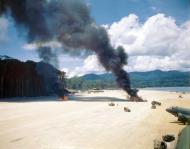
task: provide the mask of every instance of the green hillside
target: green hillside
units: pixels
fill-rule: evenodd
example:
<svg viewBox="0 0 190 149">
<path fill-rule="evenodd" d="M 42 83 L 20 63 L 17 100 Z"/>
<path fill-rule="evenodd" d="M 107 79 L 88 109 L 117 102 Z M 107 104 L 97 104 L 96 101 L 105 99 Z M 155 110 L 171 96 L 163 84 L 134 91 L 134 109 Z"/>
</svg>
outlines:
<svg viewBox="0 0 190 149">
<path fill-rule="evenodd" d="M 171 71 L 167 71 L 155 70 L 156 71 L 140 72 L 133 72 L 129 73 L 132 87 L 136 88 L 143 87 L 167 87 L 186 86 L 190 86 L 190 72 Z M 68 88 L 79 89 L 87 89 L 96 87 L 99 88 L 117 88 L 116 82 L 115 81 L 115 77 L 110 73 L 107 73 L 103 74 L 87 74 L 81 77 L 75 77 L 67 80 L 67 86 Z"/>
</svg>

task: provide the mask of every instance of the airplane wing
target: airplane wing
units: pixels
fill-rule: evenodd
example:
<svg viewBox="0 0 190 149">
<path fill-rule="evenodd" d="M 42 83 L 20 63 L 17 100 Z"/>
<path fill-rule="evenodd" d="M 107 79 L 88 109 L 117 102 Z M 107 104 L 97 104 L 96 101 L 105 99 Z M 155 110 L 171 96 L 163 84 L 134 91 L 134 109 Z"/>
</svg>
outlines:
<svg viewBox="0 0 190 149">
<path fill-rule="evenodd" d="M 179 113 L 178 116 L 178 120 L 183 122 L 184 123 L 188 122 L 189 124 L 190 122 L 190 115 Z"/>
</svg>

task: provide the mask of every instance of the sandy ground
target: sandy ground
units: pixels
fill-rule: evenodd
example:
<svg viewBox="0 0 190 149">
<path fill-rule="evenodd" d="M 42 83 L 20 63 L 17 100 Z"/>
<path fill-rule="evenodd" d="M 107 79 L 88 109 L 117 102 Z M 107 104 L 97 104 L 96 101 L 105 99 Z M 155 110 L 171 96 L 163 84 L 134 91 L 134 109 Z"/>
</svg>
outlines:
<svg viewBox="0 0 190 149">
<path fill-rule="evenodd" d="M 182 99 L 178 98 L 180 93 L 155 91 L 140 91 L 139 95 L 148 100 L 148 102 L 139 103 L 126 101 L 126 94 L 122 91 L 110 90 L 112 91 L 105 91 L 102 93 L 81 93 L 72 98 L 72 100 L 62 102 L 55 98 L 57 97 L 41 98 L 34 98 L 27 102 L 17 102 L 16 100 L 13 102 L 0 102 L 0 149 L 153 149 L 153 139 L 160 139 L 162 135 L 169 133 L 177 136 L 178 132 L 185 126 L 177 123 L 177 119 L 165 111 L 166 108 L 172 106 L 177 106 L 190 107 L 190 94 L 184 94 Z M 160 100 L 163 105 L 154 110 L 150 108 L 152 100 Z M 131 113 L 124 112 L 123 108 L 126 106 L 131 109 Z M 113 102 L 117 105 L 113 107 L 108 106 L 111 100 Z"/>
</svg>

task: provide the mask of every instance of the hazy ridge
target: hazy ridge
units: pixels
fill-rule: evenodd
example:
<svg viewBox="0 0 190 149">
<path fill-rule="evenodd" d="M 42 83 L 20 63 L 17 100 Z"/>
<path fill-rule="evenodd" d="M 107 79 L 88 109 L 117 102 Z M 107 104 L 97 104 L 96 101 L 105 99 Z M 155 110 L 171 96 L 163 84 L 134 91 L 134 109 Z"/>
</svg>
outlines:
<svg viewBox="0 0 190 149">
<path fill-rule="evenodd" d="M 139 72 L 130 72 L 130 78 L 132 86 L 133 87 L 179 87 L 190 86 L 190 72 L 184 72 L 175 70 L 169 71 L 153 70 L 155 71 Z M 79 77 L 74 77 L 68 80 L 68 83 L 67 83 L 70 88 L 90 88 L 94 87 L 107 88 L 117 88 L 117 85 L 116 85 L 114 76 L 110 73 L 105 73 L 103 74 L 87 74 L 83 76 Z"/>
</svg>

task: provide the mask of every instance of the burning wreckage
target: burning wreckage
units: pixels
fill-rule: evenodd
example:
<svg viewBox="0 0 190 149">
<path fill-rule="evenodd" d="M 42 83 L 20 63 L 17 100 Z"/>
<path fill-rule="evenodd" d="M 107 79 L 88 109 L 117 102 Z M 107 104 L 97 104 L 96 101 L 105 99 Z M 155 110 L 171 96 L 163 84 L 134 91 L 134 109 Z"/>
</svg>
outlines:
<svg viewBox="0 0 190 149">
<path fill-rule="evenodd" d="M 107 32 L 105 28 L 96 24 L 94 20 L 90 15 L 90 11 L 88 5 L 84 1 L 80 0 L 37 0 L 33 1 L 27 0 L 1 0 L 0 11 L 0 16 L 5 15 L 3 16 L 11 15 L 15 23 L 17 28 L 21 31 L 26 30 L 26 35 L 28 42 L 36 45 L 38 49 L 39 57 L 44 61 L 48 63 L 52 63 L 57 62 L 57 53 L 59 54 L 61 48 L 63 53 L 67 52 L 78 53 L 78 50 L 83 49 L 90 50 L 91 52 L 96 54 L 99 61 L 105 69 L 107 71 L 111 72 L 115 75 L 118 86 L 127 92 L 130 96 L 132 101 L 143 101 L 137 94 L 137 90 L 131 89 L 129 77 L 127 72 L 123 68 L 127 63 L 127 55 L 123 47 L 120 46 L 116 48 L 111 45 L 109 37 Z M 56 87 L 55 91 L 58 95 L 60 94 L 58 84 L 55 78 L 55 82 L 50 84 Z M 50 42 L 56 43 L 52 49 Z M 54 48 L 58 44 L 60 48 Z M 59 49 L 58 52 L 54 50 Z M 46 73 L 42 75 L 47 75 Z"/>
<path fill-rule="evenodd" d="M 46 90 L 50 92 L 54 93 L 63 100 L 65 100 L 65 99 L 70 93 L 66 88 L 65 90 L 64 78 L 64 74 L 62 75 L 60 71 L 55 68 L 51 65 L 43 62 L 39 62 L 38 64 L 37 62 L 36 69 L 37 73 L 43 77 L 43 80 L 46 87 Z"/>
<path fill-rule="evenodd" d="M 137 89 L 133 89 L 132 92 L 133 92 L 129 99 L 132 101 L 137 102 L 147 102 L 147 100 L 145 100 L 140 97 L 139 97 L 137 93 L 138 93 L 138 90 Z"/>
</svg>

